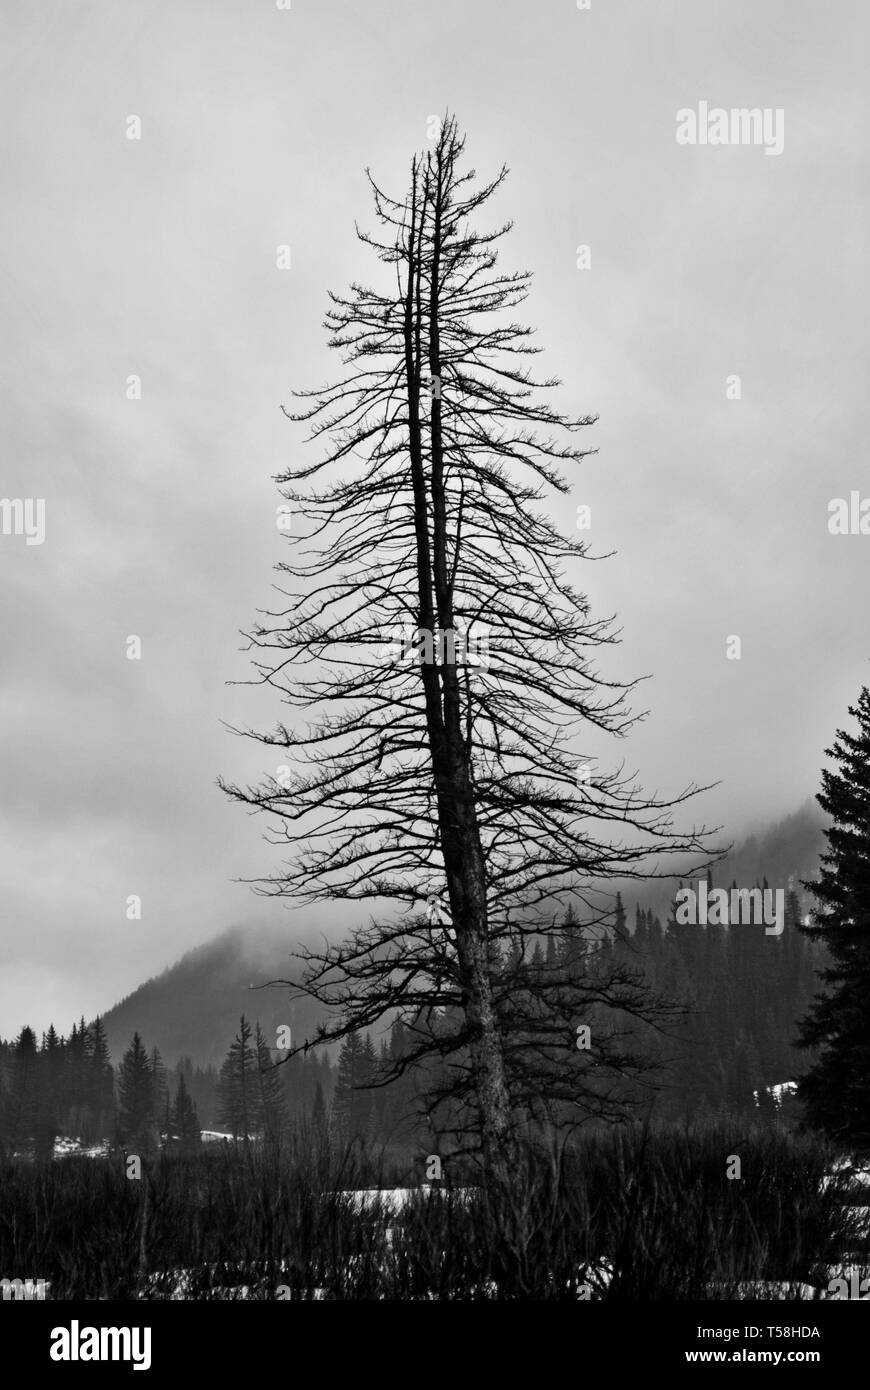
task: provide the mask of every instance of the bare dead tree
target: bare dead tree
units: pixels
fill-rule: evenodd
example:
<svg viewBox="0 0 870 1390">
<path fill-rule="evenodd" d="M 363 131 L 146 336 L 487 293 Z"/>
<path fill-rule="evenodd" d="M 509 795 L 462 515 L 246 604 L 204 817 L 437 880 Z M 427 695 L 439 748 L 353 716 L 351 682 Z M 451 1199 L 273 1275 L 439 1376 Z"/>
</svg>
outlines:
<svg viewBox="0 0 870 1390">
<path fill-rule="evenodd" d="M 593 661 L 598 649 L 619 640 L 611 619 L 597 620 L 564 575 L 565 565 L 588 555 L 586 544 L 562 537 L 541 506 L 547 490 L 569 493 L 559 465 L 579 463 L 589 452 L 576 440 L 595 417 L 568 418 L 546 402 L 556 380 L 534 380 L 528 359 L 540 351 L 510 314 L 527 295 L 530 275 L 500 270 L 496 246 L 512 224 L 480 231 L 474 219 L 502 185 L 507 169 L 485 184 L 461 166 L 465 141 L 448 115 L 432 148 L 412 160 L 409 191 L 399 202 L 369 176 L 380 233 L 356 232 L 388 270 L 380 289 L 354 283 L 344 297 L 332 293 L 325 325 L 347 368 L 336 384 L 295 395 L 303 403 L 289 418 L 306 423 L 325 449 L 319 461 L 278 478 L 294 517 L 293 558 L 277 567 L 293 583 L 249 635 L 257 677 L 303 718 L 267 733 L 233 730 L 293 759 L 293 774 L 255 787 L 220 783 L 232 797 L 272 818 L 267 839 L 292 851 L 288 862 L 257 889 L 302 903 L 325 899 L 376 902 L 377 915 L 342 944 L 305 952 L 304 991 L 339 1008 L 316 1040 L 336 1039 L 397 1011 L 416 1031 L 404 1068 L 438 1055 L 451 1077 L 452 1092 L 467 1095 L 487 1170 L 504 1172 L 518 1105 L 530 1096 L 536 1051 L 547 1058 L 546 1084 L 584 1093 L 577 1066 L 563 1084 L 549 1053 L 575 1046 L 564 1016 L 568 976 L 561 965 L 530 976 L 506 964 L 511 948 L 560 930 L 564 895 L 572 890 L 588 907 L 587 949 L 612 909 L 600 886 L 608 878 L 666 876 L 661 859 L 702 850 L 706 831 L 675 832 L 672 810 L 698 789 L 691 786 L 669 801 L 647 798 L 622 768 L 578 782 L 575 738 L 590 727 L 621 738 L 635 722 L 625 702 L 634 685 L 605 681 Z M 639 1008 L 629 980 L 591 985 L 601 1004 Z"/>
</svg>

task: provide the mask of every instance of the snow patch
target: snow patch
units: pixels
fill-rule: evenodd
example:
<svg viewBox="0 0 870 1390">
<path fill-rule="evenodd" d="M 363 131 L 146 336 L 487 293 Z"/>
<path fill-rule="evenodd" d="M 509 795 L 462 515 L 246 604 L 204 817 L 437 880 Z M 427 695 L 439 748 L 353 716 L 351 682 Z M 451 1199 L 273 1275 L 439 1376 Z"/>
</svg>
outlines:
<svg viewBox="0 0 870 1390">
<path fill-rule="evenodd" d="M 763 1093 L 771 1096 L 776 1106 L 781 1106 L 784 1099 L 795 1094 L 798 1088 L 798 1082 L 788 1081 L 762 1088 L 762 1092 L 754 1089 L 753 1096 L 757 1108 L 760 1104 L 760 1094 Z"/>
<path fill-rule="evenodd" d="M 334 1195 L 349 1198 L 349 1205 L 354 1212 L 379 1209 L 395 1215 L 408 1206 L 415 1196 L 429 1197 L 432 1193 L 445 1194 L 453 1194 L 456 1199 L 464 1203 L 468 1201 L 474 1189 L 470 1188 L 447 1188 L 426 1184 L 417 1187 L 386 1189 L 375 1188 L 339 1191 Z"/>
</svg>

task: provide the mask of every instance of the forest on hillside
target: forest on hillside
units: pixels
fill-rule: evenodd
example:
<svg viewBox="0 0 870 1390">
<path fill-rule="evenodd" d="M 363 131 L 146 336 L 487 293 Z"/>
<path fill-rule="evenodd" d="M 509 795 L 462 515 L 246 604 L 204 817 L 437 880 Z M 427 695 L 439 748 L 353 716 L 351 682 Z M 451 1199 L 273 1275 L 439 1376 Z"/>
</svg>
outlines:
<svg viewBox="0 0 870 1390">
<path fill-rule="evenodd" d="M 522 967 L 532 976 L 561 961 L 587 994 L 589 975 L 610 978 L 617 972 L 643 984 L 664 1006 L 661 1020 L 603 1019 L 603 1026 L 622 1031 L 625 1050 L 643 1060 L 643 1066 L 619 1094 L 627 1112 L 642 1115 L 659 1124 L 704 1116 L 771 1117 L 781 1112 L 766 1088 L 797 1079 L 807 1059 L 795 1046 L 797 1022 L 808 1010 L 824 955 L 799 928 L 804 915 L 800 894 L 792 887 L 785 896 L 785 930 L 771 937 L 759 925 L 680 925 L 673 910 L 664 920 L 637 902 L 631 922 L 619 896 L 609 927 L 582 932 L 572 911 L 560 937 L 532 944 Z M 237 1038 L 227 1037 L 224 1066 L 201 1066 L 183 1058 L 168 1069 L 151 1039 L 138 1040 L 153 1082 L 133 1105 L 125 1104 L 125 1057 L 111 1058 L 101 1020 L 75 1023 L 65 1038 L 52 1026 L 39 1041 L 27 1026 L 16 1039 L 0 1042 L 0 1144 L 7 1153 L 48 1152 L 57 1135 L 94 1143 L 130 1144 L 145 1133 L 153 1147 L 173 1142 L 173 1112 L 181 1085 L 193 1103 L 201 1130 L 262 1133 L 266 1127 L 262 1104 L 255 1101 L 266 1073 L 273 1107 L 272 1128 L 307 1120 L 327 1126 L 341 1139 L 359 1139 L 398 1158 L 439 1141 L 422 1111 L 425 1096 L 437 1083 L 437 1067 L 416 1075 L 409 1072 L 387 1087 L 378 1084 L 408 1052 L 414 1026 L 396 1019 L 386 1036 L 363 1031 L 346 1038 L 334 1063 L 323 1048 L 283 1058 L 274 1037 L 267 1039 L 252 1017 L 261 1044 L 246 1043 L 234 1087 L 225 1081 Z M 583 1069 L 594 1054 L 578 1047 L 574 1065 Z M 596 1017 L 587 1013 L 583 1020 L 596 1031 Z"/>
</svg>

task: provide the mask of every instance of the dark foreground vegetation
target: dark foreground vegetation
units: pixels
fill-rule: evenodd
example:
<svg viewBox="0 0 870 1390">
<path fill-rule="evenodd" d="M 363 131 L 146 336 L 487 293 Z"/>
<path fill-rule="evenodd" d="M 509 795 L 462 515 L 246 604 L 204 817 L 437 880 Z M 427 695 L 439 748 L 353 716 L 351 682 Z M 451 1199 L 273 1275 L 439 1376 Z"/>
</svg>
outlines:
<svg viewBox="0 0 870 1390">
<path fill-rule="evenodd" d="M 558 1156 L 527 1150 L 508 1188 L 484 1190 L 458 1162 L 445 1166 L 444 1179 L 422 1188 L 425 1157 L 410 1172 L 381 1171 L 375 1158 L 356 1147 L 337 1152 L 321 1137 L 299 1128 L 280 1152 L 228 1144 L 193 1155 L 162 1154 L 143 1166 L 141 1179 L 128 1179 L 123 1153 L 103 1160 L 5 1161 L 0 1166 L 0 1270 L 5 1278 L 45 1279 L 52 1299 L 278 1298 L 375 1299 L 693 1299 L 798 1296 L 799 1284 L 826 1291 L 832 1270 L 845 1262 L 870 1263 L 858 1188 L 825 1144 L 779 1128 L 712 1127 L 654 1132 L 628 1126 L 588 1136 Z M 396 1185 L 416 1188 L 403 1206 L 371 1192 L 364 1201 L 350 1193 Z M 741 1177 L 727 1177 L 737 1157 Z"/>
</svg>

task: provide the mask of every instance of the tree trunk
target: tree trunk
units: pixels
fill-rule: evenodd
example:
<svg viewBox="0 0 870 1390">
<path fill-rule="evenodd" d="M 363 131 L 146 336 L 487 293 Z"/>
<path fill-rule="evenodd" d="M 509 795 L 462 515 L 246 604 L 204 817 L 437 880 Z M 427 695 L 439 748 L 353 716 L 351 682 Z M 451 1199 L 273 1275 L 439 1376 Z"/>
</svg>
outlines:
<svg viewBox="0 0 870 1390">
<path fill-rule="evenodd" d="M 454 632 L 453 594 L 448 572 L 440 387 L 439 284 L 445 174 L 439 148 L 434 189 L 428 168 L 423 178 L 421 206 L 417 206 L 418 166 L 414 164 L 405 313 L 405 359 L 409 414 L 409 449 L 414 500 L 420 630 L 431 633 L 434 661 L 420 665 L 425 697 L 428 738 L 435 780 L 439 826 L 466 1019 L 470 1032 L 470 1052 L 480 1123 L 484 1167 L 490 1177 L 502 1181 L 509 1176 L 512 1145 L 511 1112 L 502 1045 L 492 994 L 489 963 L 486 871 L 475 806 L 469 752 L 462 734 L 458 670 L 444 634 Z M 428 366 L 434 383 L 430 424 L 431 492 L 427 498 L 420 411 L 422 354 L 421 251 L 427 214 L 433 219 L 433 258 L 430 272 Z M 433 524 L 430 546 L 428 503 L 431 497 Z"/>
</svg>

